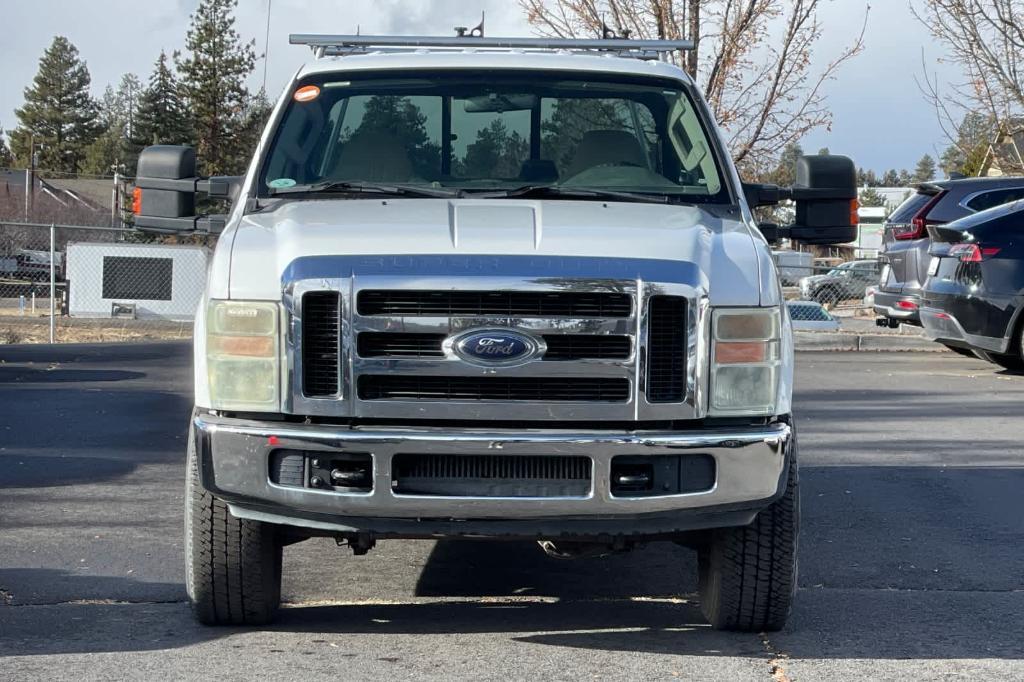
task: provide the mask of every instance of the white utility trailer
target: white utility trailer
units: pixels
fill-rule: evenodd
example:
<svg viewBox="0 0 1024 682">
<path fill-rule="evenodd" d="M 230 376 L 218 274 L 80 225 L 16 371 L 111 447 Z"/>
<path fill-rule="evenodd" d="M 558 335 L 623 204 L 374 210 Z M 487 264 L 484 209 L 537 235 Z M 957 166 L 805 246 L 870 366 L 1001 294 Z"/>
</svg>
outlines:
<svg viewBox="0 0 1024 682">
<path fill-rule="evenodd" d="M 142 319 L 192 320 L 200 302 L 205 284 L 209 251 L 206 247 L 181 245 L 141 244 L 118 242 L 78 242 L 67 245 L 66 272 L 70 296 L 68 310 L 71 317 L 91 318 L 128 317 Z"/>
</svg>

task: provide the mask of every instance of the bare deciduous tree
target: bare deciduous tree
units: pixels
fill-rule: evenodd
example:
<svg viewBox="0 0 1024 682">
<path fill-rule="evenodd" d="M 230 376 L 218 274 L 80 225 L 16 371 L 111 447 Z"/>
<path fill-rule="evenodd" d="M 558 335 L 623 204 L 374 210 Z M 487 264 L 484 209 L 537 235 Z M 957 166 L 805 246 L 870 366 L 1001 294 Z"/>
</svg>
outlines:
<svg viewBox="0 0 1024 682">
<path fill-rule="evenodd" d="M 911 8 L 916 17 L 945 48 L 945 59 L 957 62 L 964 70 L 967 80 L 957 92 L 977 108 L 1000 118 L 1021 113 L 1024 109 L 1024 0 L 924 0 Z"/>
<path fill-rule="evenodd" d="M 773 168 L 783 149 L 817 128 L 830 126 L 833 118 L 824 94 L 824 84 L 835 77 L 841 65 L 862 51 L 865 23 L 853 35 L 850 43 L 822 67 L 813 66 L 814 51 L 822 31 L 817 12 L 822 0 L 519 0 L 533 26 L 542 34 L 563 37 L 599 36 L 605 24 L 617 33 L 639 38 L 694 40 L 696 49 L 669 57 L 697 81 L 724 131 L 736 162 L 746 177 L 758 177 Z"/>
<path fill-rule="evenodd" d="M 925 98 L 934 108 L 941 127 L 958 154 L 965 158 L 977 154 L 977 136 L 965 135 L 962 127 L 969 118 L 985 120 L 991 132 L 1004 126 L 1019 127 L 1020 118 L 1024 113 L 1024 0 L 921 0 L 910 6 L 914 14 L 944 48 L 942 60 L 955 63 L 963 69 L 965 81 L 951 85 L 948 92 L 943 92 L 938 77 L 929 73 L 925 62 L 923 79 L 919 83 Z"/>
</svg>

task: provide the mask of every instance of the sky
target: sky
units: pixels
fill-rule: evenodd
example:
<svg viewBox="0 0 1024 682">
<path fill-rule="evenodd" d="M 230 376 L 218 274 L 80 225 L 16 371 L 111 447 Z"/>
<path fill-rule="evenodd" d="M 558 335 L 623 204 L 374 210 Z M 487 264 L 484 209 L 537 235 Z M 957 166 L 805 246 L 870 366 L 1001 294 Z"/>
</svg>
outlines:
<svg viewBox="0 0 1024 682">
<path fill-rule="evenodd" d="M 864 53 L 842 67 L 837 78 L 825 86 L 834 117 L 832 129 L 815 131 L 802 142 L 806 152 L 828 146 L 832 153 L 851 155 L 859 166 L 882 171 L 888 168 L 912 168 L 925 153 L 938 157 L 947 144 L 934 113 L 923 98 L 915 79 L 923 73 L 922 59 L 943 83 L 959 82 L 961 76 L 953 65 L 940 63 L 941 49 L 911 14 L 907 0 L 876 0 L 869 11 Z M 39 58 L 56 34 L 64 35 L 77 46 L 92 75 L 94 93 L 99 96 L 108 83 L 116 84 L 127 70 L 146 80 L 161 49 L 182 49 L 189 19 L 199 0 L 1 0 L 5 25 L 19 28 L 0 37 L 0 59 L 5 71 L 0 83 L 0 124 L 7 132 L 18 124 L 13 110 L 22 105 L 24 89 L 35 75 Z M 309 55 L 307 48 L 288 45 L 288 33 L 362 33 L 450 35 L 454 25 L 476 25 L 482 10 L 486 11 L 488 36 L 529 36 L 532 32 L 515 0 L 271 0 L 268 60 L 258 62 L 250 87 L 260 88 L 266 66 L 266 87 L 273 99 Z M 815 61 L 825 65 L 858 30 L 868 6 L 867 0 L 824 0 L 820 14 L 823 31 L 815 53 Z M 261 54 L 266 36 L 268 0 L 239 0 L 236 27 L 245 39 L 255 38 Z"/>
</svg>

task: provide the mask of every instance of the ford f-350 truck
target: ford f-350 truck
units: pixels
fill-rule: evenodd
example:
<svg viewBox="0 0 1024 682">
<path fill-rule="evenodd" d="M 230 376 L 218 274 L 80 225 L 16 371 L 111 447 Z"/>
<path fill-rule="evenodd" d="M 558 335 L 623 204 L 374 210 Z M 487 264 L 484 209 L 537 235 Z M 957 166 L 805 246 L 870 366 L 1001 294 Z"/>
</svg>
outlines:
<svg viewBox="0 0 1024 682">
<path fill-rule="evenodd" d="M 700 605 L 713 627 L 742 630 L 777 629 L 787 620 L 796 583 L 799 504 L 791 329 L 769 244 L 783 236 L 809 243 L 844 243 L 855 237 L 856 195 L 853 163 L 840 156 L 801 158 L 793 188 L 741 183 L 711 112 L 690 77 L 657 55 L 689 46 L 683 41 L 509 39 L 292 35 L 316 53 L 281 94 L 245 177 L 197 177 L 195 152 L 188 147 L 150 146 L 139 159 L 136 203 L 138 229 L 181 234 L 220 232 L 195 325 L 195 408 L 189 429 L 185 518 L 188 592 L 197 618 L 207 624 L 259 624 L 271 621 L 279 604 L 283 545 L 327 535 L 363 555 L 381 538 L 535 539 L 558 557 L 628 549 L 642 542 L 672 541 L 698 551 Z M 754 207 L 794 200 L 797 223 L 785 227 L 757 223 Z M 226 215 L 195 215 L 196 192 L 232 202 Z"/>
</svg>

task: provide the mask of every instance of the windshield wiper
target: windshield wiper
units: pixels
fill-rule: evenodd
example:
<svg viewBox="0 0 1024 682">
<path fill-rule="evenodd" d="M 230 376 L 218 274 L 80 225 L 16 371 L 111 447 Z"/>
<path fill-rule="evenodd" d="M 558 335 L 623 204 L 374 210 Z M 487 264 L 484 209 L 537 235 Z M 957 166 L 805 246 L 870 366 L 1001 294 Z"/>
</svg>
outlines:
<svg viewBox="0 0 1024 682">
<path fill-rule="evenodd" d="M 383 194 L 401 196 L 411 196 L 441 198 L 454 198 L 462 195 L 461 190 L 456 190 L 414 185 L 399 185 L 359 181 L 327 181 L 288 187 L 270 188 L 269 193 L 273 196 L 296 194 L 341 192 Z"/>
<path fill-rule="evenodd" d="M 512 189 L 493 192 L 475 193 L 471 195 L 475 198 L 497 198 L 534 197 L 538 198 L 553 197 L 603 199 L 652 203 L 668 203 L 669 199 L 666 195 L 629 192 L 588 188 L 575 188 L 553 185 L 528 185 Z"/>
</svg>

